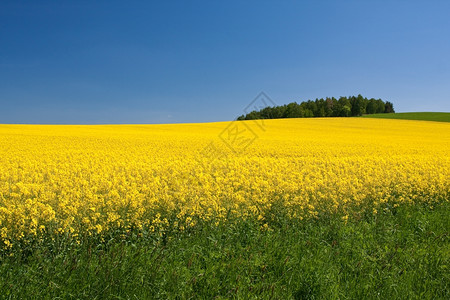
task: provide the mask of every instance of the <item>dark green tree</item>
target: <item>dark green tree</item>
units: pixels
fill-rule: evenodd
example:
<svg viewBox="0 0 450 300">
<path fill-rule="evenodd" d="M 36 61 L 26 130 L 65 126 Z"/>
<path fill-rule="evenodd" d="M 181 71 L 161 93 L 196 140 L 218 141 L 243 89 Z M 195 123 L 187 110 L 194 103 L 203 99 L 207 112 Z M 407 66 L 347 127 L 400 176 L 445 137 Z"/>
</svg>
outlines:
<svg viewBox="0 0 450 300">
<path fill-rule="evenodd" d="M 369 114 L 375 114 L 376 112 L 376 104 L 377 106 L 376 100 L 372 98 L 372 99 L 369 100 L 366 108 L 366 113 Z"/>
<path fill-rule="evenodd" d="M 385 104 L 385 108 L 384 113 L 392 113 L 396 112 L 394 110 L 393 103 L 392 103 L 388 101 Z"/>
</svg>

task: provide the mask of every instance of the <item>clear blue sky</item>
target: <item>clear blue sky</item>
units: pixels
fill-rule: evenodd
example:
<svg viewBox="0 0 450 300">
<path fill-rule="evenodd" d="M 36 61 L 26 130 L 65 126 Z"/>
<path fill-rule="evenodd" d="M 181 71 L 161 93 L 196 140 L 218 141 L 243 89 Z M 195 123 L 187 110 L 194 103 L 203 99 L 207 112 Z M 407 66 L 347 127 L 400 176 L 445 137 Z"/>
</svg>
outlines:
<svg viewBox="0 0 450 300">
<path fill-rule="evenodd" d="M 260 91 L 264 91 L 278 104 L 332 96 L 336 97 L 360 94 L 393 102 L 397 111 L 450 111 L 450 1 L 167 1 L 2 1 L 0 5 L 0 123 L 157 123 L 221 121 L 235 119 Z"/>
</svg>

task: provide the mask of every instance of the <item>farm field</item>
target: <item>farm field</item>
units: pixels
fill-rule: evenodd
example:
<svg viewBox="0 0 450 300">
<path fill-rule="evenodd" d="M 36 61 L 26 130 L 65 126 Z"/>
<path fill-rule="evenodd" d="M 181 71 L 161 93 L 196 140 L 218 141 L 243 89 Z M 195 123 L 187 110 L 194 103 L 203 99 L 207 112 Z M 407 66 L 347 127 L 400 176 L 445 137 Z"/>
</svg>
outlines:
<svg viewBox="0 0 450 300">
<path fill-rule="evenodd" d="M 178 298 L 228 299 L 233 298 L 315 299 L 320 298 L 449 298 L 449 265 L 450 127 L 449 123 L 362 118 L 313 118 L 187 124 L 141 125 L 0 125 L 0 291 L 5 298 L 115 298 L 119 299 Z"/>
<path fill-rule="evenodd" d="M 412 112 L 408 113 L 395 113 L 375 114 L 365 115 L 361 117 L 368 118 L 381 118 L 394 119 L 417 120 L 431 121 L 444 122 L 450 122 L 450 113 L 444 112 Z"/>
</svg>

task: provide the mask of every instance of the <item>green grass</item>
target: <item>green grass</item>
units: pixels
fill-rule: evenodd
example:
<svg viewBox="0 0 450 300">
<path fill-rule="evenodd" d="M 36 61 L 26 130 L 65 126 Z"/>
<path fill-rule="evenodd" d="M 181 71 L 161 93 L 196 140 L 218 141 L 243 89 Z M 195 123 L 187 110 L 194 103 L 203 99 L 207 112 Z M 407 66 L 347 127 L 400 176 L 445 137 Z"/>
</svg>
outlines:
<svg viewBox="0 0 450 300">
<path fill-rule="evenodd" d="M 407 113 L 395 113 L 379 114 L 375 114 L 365 115 L 361 117 L 370 118 L 380 118 L 395 119 L 418 120 L 432 121 L 445 122 L 450 122 L 450 113 L 444 112 L 411 112 Z"/>
<path fill-rule="evenodd" d="M 450 222 L 449 203 L 445 202 L 433 208 L 421 205 L 405 205 L 395 208 L 390 206 L 374 215 L 370 212 L 353 215 L 346 224 L 339 215 L 320 215 L 318 219 L 294 221 L 276 212 L 270 222 L 270 230 L 261 230 L 261 224 L 256 220 L 231 220 L 226 224 L 215 226 L 201 221 L 195 228 L 182 232 L 174 230 L 160 233 L 131 233 L 125 238 L 118 233 L 111 233 L 102 240 L 98 237 L 87 238 L 79 245 L 64 239 L 38 241 L 34 244 L 24 245 L 18 250 L 0 255 L 0 298 L 13 299 L 225 299 L 450 299 L 450 243 L 449 234 Z"/>
</svg>

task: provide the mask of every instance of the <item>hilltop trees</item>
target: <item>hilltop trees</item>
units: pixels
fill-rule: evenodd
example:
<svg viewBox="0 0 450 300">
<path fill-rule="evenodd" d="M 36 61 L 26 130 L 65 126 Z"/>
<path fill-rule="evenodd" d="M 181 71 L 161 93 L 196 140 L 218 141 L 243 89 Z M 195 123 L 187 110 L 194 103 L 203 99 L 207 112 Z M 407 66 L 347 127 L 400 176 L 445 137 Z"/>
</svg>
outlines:
<svg viewBox="0 0 450 300">
<path fill-rule="evenodd" d="M 388 101 L 385 104 L 385 108 L 384 113 L 393 113 L 395 112 L 393 107 L 393 103 L 392 103 Z"/>
<path fill-rule="evenodd" d="M 238 116 L 237 120 L 269 119 L 286 118 L 297 118 L 320 117 L 341 117 L 360 116 L 364 114 L 391 113 L 395 112 L 392 103 L 388 101 L 386 102 L 380 99 L 366 98 L 361 95 L 356 96 L 342 97 L 338 99 L 331 97 L 305 101 L 300 103 L 293 102 L 286 105 L 270 107 L 266 107 L 258 111 L 253 111 L 245 115 Z"/>
</svg>

